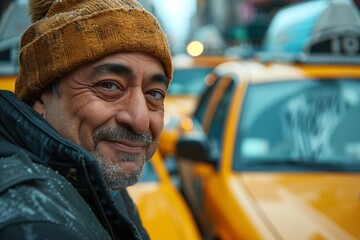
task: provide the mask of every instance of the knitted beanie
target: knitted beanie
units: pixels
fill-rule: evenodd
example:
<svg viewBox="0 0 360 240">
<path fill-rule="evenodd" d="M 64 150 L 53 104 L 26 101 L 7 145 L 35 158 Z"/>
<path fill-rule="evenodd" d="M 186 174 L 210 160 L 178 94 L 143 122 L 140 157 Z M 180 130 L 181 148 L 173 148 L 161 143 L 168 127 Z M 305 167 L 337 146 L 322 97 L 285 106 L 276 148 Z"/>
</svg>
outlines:
<svg viewBox="0 0 360 240">
<path fill-rule="evenodd" d="M 55 80 L 86 64 L 96 61 L 108 55 L 123 52 L 141 52 L 149 54 L 159 59 L 163 64 L 166 77 L 170 83 L 172 76 L 172 65 L 170 49 L 165 35 L 155 17 L 147 11 L 135 0 L 29 0 L 29 10 L 33 23 L 23 34 L 20 44 L 19 63 L 20 67 L 15 86 L 15 90 L 17 97 L 25 102 L 29 103 L 38 98 L 46 87 Z"/>
</svg>

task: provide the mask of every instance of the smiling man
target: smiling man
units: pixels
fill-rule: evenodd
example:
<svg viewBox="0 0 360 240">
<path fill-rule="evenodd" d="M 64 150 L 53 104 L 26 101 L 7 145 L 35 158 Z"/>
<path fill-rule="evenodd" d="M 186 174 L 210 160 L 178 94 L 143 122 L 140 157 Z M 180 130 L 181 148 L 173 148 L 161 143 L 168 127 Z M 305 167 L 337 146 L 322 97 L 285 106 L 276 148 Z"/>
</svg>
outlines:
<svg viewBox="0 0 360 240">
<path fill-rule="evenodd" d="M 61 80 L 56 91 L 46 90 L 39 99 L 35 101 L 33 107 L 38 112 L 63 136 L 91 152 L 99 162 L 103 175 L 111 190 L 115 191 L 134 184 L 138 181 L 142 174 L 142 170 L 145 163 L 154 153 L 157 146 L 159 135 L 163 127 L 163 118 L 164 110 L 163 102 L 167 87 L 167 80 L 165 76 L 162 63 L 156 58 L 142 53 L 121 53 L 108 56 L 94 63 L 76 69 Z"/>
<path fill-rule="evenodd" d="M 148 235 L 142 225 L 136 209 L 125 188 L 138 182 L 142 175 L 144 165 L 155 153 L 160 133 L 163 127 L 164 100 L 172 75 L 171 55 L 165 35 L 154 17 L 134 0 L 65 0 L 59 1 L 31 0 L 29 6 L 33 23 L 22 36 L 19 57 L 20 69 L 16 84 L 16 95 L 5 91 L 0 92 L 0 213 L 0 239 L 46 239 L 147 239 Z"/>
</svg>

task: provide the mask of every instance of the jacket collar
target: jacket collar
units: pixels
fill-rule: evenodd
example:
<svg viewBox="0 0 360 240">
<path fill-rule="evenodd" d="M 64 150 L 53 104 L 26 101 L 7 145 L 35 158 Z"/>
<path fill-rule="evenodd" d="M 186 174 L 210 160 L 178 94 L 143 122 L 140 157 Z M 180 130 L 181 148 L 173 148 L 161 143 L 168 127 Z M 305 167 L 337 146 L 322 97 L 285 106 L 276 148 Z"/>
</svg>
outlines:
<svg viewBox="0 0 360 240">
<path fill-rule="evenodd" d="M 97 162 L 88 152 L 70 141 L 64 138 L 41 116 L 32 108 L 28 105 L 21 101 L 19 101 L 13 93 L 8 91 L 0 91 L 0 137 L 4 138 L 12 144 L 16 145 L 26 150 L 41 159 L 41 164 L 54 166 L 56 170 L 60 170 L 60 173 L 69 179 L 62 168 L 82 168 L 85 162 L 91 167 L 87 170 L 98 174 L 99 170 Z M 79 179 L 80 176 L 71 175 L 70 180 Z M 104 182 L 100 175 L 98 178 L 98 182 Z"/>
</svg>

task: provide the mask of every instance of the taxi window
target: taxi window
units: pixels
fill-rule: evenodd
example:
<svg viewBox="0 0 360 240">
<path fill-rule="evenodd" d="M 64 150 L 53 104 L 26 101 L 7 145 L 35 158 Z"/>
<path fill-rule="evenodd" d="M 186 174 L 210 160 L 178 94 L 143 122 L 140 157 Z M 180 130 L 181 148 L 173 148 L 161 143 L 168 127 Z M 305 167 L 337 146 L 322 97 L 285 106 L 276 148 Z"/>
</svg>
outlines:
<svg viewBox="0 0 360 240">
<path fill-rule="evenodd" d="M 173 76 L 168 92 L 169 95 L 194 95 L 196 96 L 201 94 L 205 87 L 205 76 L 211 72 L 211 68 L 194 68 L 192 69 L 175 69 L 173 75 Z"/>
<path fill-rule="evenodd" d="M 250 85 L 245 100 L 237 134 L 234 168 L 237 170 L 249 168 L 262 169 L 277 169 L 296 170 L 300 169 L 321 171 L 334 170 L 353 171 L 360 168 L 360 118 L 360 79 L 334 79 L 330 80 L 312 80 Z"/>
</svg>

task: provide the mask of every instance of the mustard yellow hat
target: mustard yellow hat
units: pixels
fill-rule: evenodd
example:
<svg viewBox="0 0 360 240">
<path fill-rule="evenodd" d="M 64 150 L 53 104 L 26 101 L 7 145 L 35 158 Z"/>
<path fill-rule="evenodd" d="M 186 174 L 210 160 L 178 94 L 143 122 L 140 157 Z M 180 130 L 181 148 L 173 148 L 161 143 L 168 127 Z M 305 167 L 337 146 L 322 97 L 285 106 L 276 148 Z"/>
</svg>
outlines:
<svg viewBox="0 0 360 240">
<path fill-rule="evenodd" d="M 147 11 L 135 0 L 29 0 L 29 10 L 33 23 L 22 36 L 20 44 L 19 63 L 20 67 L 15 86 L 16 95 L 25 102 L 30 102 L 39 97 L 44 89 L 52 82 L 69 73 L 80 66 L 96 61 L 107 55 L 122 52 L 144 52 L 158 58 L 163 64 L 168 81 L 170 82 L 172 77 L 172 65 L 170 49 L 165 35 L 155 17 Z"/>
</svg>

